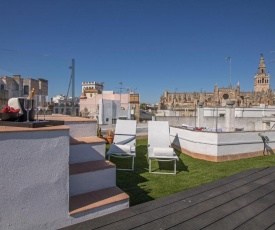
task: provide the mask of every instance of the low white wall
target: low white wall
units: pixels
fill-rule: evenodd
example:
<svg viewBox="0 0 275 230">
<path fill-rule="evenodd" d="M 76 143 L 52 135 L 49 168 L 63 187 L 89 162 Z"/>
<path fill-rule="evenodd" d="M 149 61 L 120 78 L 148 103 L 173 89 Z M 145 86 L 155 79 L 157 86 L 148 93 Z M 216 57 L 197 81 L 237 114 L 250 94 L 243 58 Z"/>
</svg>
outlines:
<svg viewBox="0 0 275 230">
<path fill-rule="evenodd" d="M 270 106 L 265 108 L 255 107 L 246 108 L 238 107 L 234 108 L 235 112 L 235 117 L 258 117 L 271 116 L 275 114 L 275 108 Z M 217 108 L 213 107 L 204 107 L 204 116 L 212 117 L 217 115 Z M 225 114 L 225 107 L 219 107 L 218 110 L 218 116 L 220 116 L 220 114 Z"/>
<path fill-rule="evenodd" d="M 65 125 L 69 126 L 70 128 L 70 135 L 72 138 L 83 137 L 97 136 L 97 124 L 95 121 L 87 122 L 66 122 L 65 120 Z"/>
<path fill-rule="evenodd" d="M 195 117 L 179 117 L 171 116 L 173 117 L 163 116 L 158 116 L 154 117 L 156 121 L 169 121 L 169 125 L 182 127 L 182 124 L 186 124 L 190 126 L 198 126 L 210 128 L 214 129 L 217 127 L 218 129 L 222 129 L 224 131 L 229 131 L 226 128 L 225 117 L 206 117 L 208 116 L 203 117 L 202 126 L 197 120 L 195 123 Z M 263 124 L 263 118 L 255 117 L 236 117 L 232 128 L 243 128 L 245 132 L 246 131 L 250 131 L 261 130 L 265 129 L 265 126 Z"/>
<path fill-rule="evenodd" d="M 193 131 L 175 127 L 170 127 L 170 134 L 172 143 L 180 148 L 194 153 L 218 157 L 239 154 L 262 152 L 264 148 L 263 141 L 259 135 L 259 131 L 251 132 L 221 132 L 217 133 L 205 132 Z M 266 147 L 271 151 L 275 148 L 275 131 L 266 131 L 262 133 L 267 136 L 269 140 Z"/>
<path fill-rule="evenodd" d="M 217 137 L 218 133 L 208 133 L 205 136 L 206 132 L 198 132 L 184 129 L 180 128 L 170 127 L 170 130 L 171 142 L 176 145 L 180 147 L 182 147 L 192 152 L 203 154 L 207 153 L 214 156 L 217 155 Z"/>
<path fill-rule="evenodd" d="M 18 132 L 0 132 L 0 160 L 1 164 L 0 171 L 0 189 L 1 193 L 0 200 L 0 229 L 55 229 L 62 226 L 61 220 L 68 219 L 69 201 L 69 129 L 62 129 L 60 130 L 34 131 Z"/>
</svg>

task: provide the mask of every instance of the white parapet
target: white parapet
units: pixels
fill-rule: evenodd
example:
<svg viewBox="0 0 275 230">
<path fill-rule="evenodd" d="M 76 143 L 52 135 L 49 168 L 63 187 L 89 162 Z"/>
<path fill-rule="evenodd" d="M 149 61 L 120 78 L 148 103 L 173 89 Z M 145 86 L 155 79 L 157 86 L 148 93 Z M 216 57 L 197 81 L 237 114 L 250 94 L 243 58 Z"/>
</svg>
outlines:
<svg viewBox="0 0 275 230">
<path fill-rule="evenodd" d="M 275 149 L 275 131 L 265 131 L 264 134 L 267 138 L 265 145 L 264 144 L 262 139 L 258 134 L 262 131 L 236 132 L 214 132 L 196 131 L 184 129 L 177 127 L 171 127 L 170 130 L 171 139 L 173 146 L 182 152 L 194 157 L 211 161 L 222 161 L 253 157 L 263 155 L 264 146 L 265 148 L 265 154 L 273 153 Z"/>
</svg>

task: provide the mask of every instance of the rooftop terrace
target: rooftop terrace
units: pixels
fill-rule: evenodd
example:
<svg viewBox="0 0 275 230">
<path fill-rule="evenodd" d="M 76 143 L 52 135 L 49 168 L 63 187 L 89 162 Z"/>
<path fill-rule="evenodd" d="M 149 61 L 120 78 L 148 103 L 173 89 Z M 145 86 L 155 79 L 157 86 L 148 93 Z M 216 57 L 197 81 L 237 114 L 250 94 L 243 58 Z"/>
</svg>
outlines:
<svg viewBox="0 0 275 230">
<path fill-rule="evenodd" d="M 274 216 L 275 210 L 275 167 L 268 167 L 264 168 L 253 169 L 207 184 L 162 198 L 132 207 L 101 217 L 68 227 L 61 230 L 63 230 L 100 229 L 104 230 L 123 229 L 142 229 L 146 230 L 151 229 L 186 229 L 190 230 L 195 229 L 207 229 L 211 230 L 222 229 L 275 229 L 275 220 Z"/>
</svg>

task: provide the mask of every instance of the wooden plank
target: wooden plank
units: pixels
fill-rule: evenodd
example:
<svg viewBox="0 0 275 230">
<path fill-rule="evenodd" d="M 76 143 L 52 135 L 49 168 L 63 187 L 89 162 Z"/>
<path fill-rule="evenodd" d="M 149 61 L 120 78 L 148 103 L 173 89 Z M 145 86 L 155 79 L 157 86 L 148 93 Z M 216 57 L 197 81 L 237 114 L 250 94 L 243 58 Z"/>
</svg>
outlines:
<svg viewBox="0 0 275 230">
<path fill-rule="evenodd" d="M 257 229 L 265 229 L 272 224 L 275 224 L 275 220 L 274 216 L 275 210 L 275 195 L 274 191 L 248 205 L 229 215 L 225 216 L 212 224 L 203 229 L 207 230 L 218 229 L 223 229 L 223 230 L 239 228 L 244 229 L 244 228 L 249 229 L 254 229 L 257 225 Z M 273 214 L 272 212 L 273 209 Z"/>
<path fill-rule="evenodd" d="M 260 214 L 253 218 L 248 220 L 244 224 L 237 227 L 236 229 L 244 230 L 259 229 L 263 229 L 274 230 L 275 228 L 275 219 L 274 215 L 275 211 L 275 204 Z M 273 198 L 274 200 L 274 197 Z"/>
<path fill-rule="evenodd" d="M 211 227 L 207 229 L 233 229 L 246 221 L 245 215 L 243 215 L 244 207 L 249 206 L 254 207 L 253 203 L 257 202 L 257 201 L 261 200 L 264 204 L 256 206 L 258 208 L 263 208 L 259 206 L 267 206 L 265 207 L 272 206 L 267 202 L 275 195 L 274 188 L 274 184 L 269 184 L 262 187 L 240 197 L 235 198 L 235 199 L 213 209 L 207 211 L 198 216 L 196 216 L 190 220 L 189 220 L 169 229 L 201 229 L 207 227 L 212 224 L 220 221 L 221 219 L 226 218 L 233 213 L 240 217 L 232 220 L 228 225 L 223 228 L 213 228 Z M 249 214 L 250 210 L 246 209 Z"/>
<path fill-rule="evenodd" d="M 128 229 L 132 228 L 145 229 L 149 229 L 164 228 L 165 222 L 170 223 L 170 227 L 176 225 L 173 223 L 182 223 L 182 219 L 189 215 L 189 219 L 202 213 L 198 209 L 198 205 L 203 206 L 207 211 L 210 207 L 214 208 L 231 200 L 234 194 L 239 196 L 259 187 L 261 187 L 262 180 L 265 179 L 275 172 L 275 167 L 266 167 L 268 168 L 255 169 L 249 170 L 226 178 L 185 191 L 166 197 L 139 205 L 114 213 L 65 228 L 63 228 L 68 230 L 73 229 Z M 213 199 L 215 200 L 215 204 L 211 206 Z M 221 194 L 227 194 L 226 199 Z"/>
<path fill-rule="evenodd" d="M 164 214 L 171 213 L 153 221 L 149 222 L 138 229 L 153 229 L 164 228 L 162 229 L 171 228 L 175 226 L 177 227 L 174 229 L 199 229 L 207 225 L 206 220 L 211 222 L 215 215 L 215 213 L 209 213 L 213 215 L 213 216 L 205 214 L 213 209 L 216 209 L 233 200 L 236 200 L 246 194 L 262 186 L 261 184 L 254 183 L 250 183 L 245 185 L 223 193 L 219 195 L 201 202 L 197 202 L 189 207 L 185 207 L 181 210 L 177 210 L 177 204 L 170 208 L 165 210 L 157 211 Z M 239 201 L 236 201 L 235 203 L 239 209 L 241 206 L 238 205 Z M 270 186 L 270 191 L 274 187 Z M 271 179 L 267 180 L 267 184 L 268 183 Z M 267 179 L 271 177 L 268 175 Z M 191 199 L 191 204 L 193 201 Z M 217 214 L 219 211 L 217 209 Z M 262 192 L 264 192 L 264 188 Z"/>
</svg>

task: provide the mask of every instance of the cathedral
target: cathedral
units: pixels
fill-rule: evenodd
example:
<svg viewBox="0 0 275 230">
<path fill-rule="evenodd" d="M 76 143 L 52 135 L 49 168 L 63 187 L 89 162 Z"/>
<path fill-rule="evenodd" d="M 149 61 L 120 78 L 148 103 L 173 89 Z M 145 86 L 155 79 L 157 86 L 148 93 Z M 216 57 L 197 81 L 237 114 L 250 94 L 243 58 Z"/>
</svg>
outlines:
<svg viewBox="0 0 275 230">
<path fill-rule="evenodd" d="M 261 104 L 270 105 L 275 105 L 274 95 L 270 86 L 270 74 L 266 72 L 266 67 L 263 55 L 261 53 L 260 61 L 257 73 L 254 77 L 254 90 L 250 92 L 242 92 L 240 89 L 240 84 L 238 83 L 234 89 L 230 83 L 229 88 L 219 88 L 217 84 L 214 87 L 214 92 L 175 92 L 173 93 L 166 90 L 160 99 L 159 109 L 163 110 L 167 109 L 178 110 L 183 110 L 187 108 L 193 108 L 199 103 L 203 103 L 204 106 L 213 107 L 218 105 L 221 106 L 225 106 L 227 100 L 232 100 L 236 102 L 234 106 L 239 107 L 246 107 L 257 106 Z"/>
</svg>

